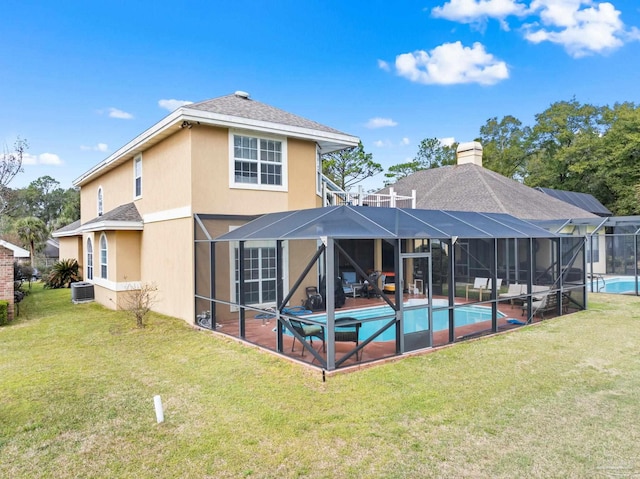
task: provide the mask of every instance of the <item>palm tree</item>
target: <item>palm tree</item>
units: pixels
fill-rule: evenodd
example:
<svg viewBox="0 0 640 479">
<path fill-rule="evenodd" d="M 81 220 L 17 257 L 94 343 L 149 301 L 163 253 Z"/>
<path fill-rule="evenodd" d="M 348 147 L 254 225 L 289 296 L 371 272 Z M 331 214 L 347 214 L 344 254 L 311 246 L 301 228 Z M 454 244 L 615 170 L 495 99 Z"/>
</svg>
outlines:
<svg viewBox="0 0 640 479">
<path fill-rule="evenodd" d="M 16 221 L 15 225 L 16 231 L 25 246 L 28 246 L 31 258 L 31 266 L 34 267 L 35 252 L 47 239 L 49 232 L 44 222 L 38 218 L 34 217 L 25 217 Z"/>
</svg>

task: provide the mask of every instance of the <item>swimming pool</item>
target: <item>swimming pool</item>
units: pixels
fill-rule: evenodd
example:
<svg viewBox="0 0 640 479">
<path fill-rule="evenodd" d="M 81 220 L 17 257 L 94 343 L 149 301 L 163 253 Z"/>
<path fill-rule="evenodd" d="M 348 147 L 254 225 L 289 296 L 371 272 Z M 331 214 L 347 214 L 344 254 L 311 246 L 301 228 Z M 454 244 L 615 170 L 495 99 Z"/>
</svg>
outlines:
<svg viewBox="0 0 640 479">
<path fill-rule="evenodd" d="M 631 293 L 635 293 L 636 289 L 636 278 L 632 276 L 628 277 L 617 277 L 593 279 L 593 292 L 600 292 L 620 294 Z"/>
<path fill-rule="evenodd" d="M 426 304 L 425 300 L 411 300 L 403 306 L 407 308 L 419 306 L 415 309 L 404 309 L 404 333 L 409 333 L 428 330 L 428 318 L 426 306 L 418 307 L 422 304 Z M 459 306 L 454 310 L 455 327 L 459 327 L 491 320 L 491 307 L 475 305 Z M 335 312 L 335 319 L 350 317 L 364 320 L 393 315 L 393 310 L 389 305 Z M 359 335 L 360 340 L 366 339 L 390 321 L 391 317 L 383 320 L 363 321 Z M 433 313 L 433 332 L 449 329 L 449 314 L 447 309 L 436 309 Z M 375 341 L 389 341 L 395 339 L 395 327 L 390 327 L 375 339 Z M 436 308 L 448 307 L 448 301 L 435 299 L 432 304 Z M 326 322 L 326 314 L 305 316 L 320 322 Z M 498 318 L 505 317 L 505 314 L 498 312 Z M 338 327 L 336 331 L 342 329 Z"/>
</svg>

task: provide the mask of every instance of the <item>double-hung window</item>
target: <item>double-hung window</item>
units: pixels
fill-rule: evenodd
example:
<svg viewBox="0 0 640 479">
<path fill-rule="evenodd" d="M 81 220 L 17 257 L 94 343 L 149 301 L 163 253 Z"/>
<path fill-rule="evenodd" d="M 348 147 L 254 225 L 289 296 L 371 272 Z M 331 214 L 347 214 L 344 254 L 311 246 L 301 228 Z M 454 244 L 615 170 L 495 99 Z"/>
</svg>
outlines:
<svg viewBox="0 0 640 479">
<path fill-rule="evenodd" d="M 134 198 L 140 198 L 142 195 L 142 155 L 137 155 L 134 160 Z"/>
<path fill-rule="evenodd" d="M 286 167 L 285 140 L 281 140 L 248 136 L 236 134 L 231 134 L 232 146 L 231 150 L 232 162 L 232 170 L 231 186 L 240 188 L 286 190 Z"/>
</svg>

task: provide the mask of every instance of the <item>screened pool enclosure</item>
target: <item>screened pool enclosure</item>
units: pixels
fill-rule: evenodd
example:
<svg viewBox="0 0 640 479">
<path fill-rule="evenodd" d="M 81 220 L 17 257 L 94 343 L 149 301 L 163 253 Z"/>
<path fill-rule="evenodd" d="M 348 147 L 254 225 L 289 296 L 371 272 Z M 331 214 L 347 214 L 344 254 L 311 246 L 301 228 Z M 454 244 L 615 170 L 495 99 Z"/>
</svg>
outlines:
<svg viewBox="0 0 640 479">
<path fill-rule="evenodd" d="M 269 214 L 253 219 L 215 215 L 195 215 L 195 323 L 330 371 L 343 367 L 400 355 L 514 327 L 581 309 L 586 305 L 584 237 L 557 235 L 533 224 L 508 215 L 411 209 L 338 206 Z M 307 298 L 322 298 L 314 303 Z"/>
</svg>

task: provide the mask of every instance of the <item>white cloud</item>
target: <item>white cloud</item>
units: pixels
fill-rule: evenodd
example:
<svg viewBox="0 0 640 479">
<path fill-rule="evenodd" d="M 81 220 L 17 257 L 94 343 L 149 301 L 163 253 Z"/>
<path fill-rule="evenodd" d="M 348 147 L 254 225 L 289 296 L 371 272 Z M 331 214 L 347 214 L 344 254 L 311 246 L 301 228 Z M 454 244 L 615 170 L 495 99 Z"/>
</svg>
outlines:
<svg viewBox="0 0 640 479">
<path fill-rule="evenodd" d="M 55 154 L 51 153 L 43 153 L 38 156 L 26 153 L 23 156 L 23 165 L 46 165 L 61 166 L 63 163 L 59 156 Z"/>
<path fill-rule="evenodd" d="M 603 53 L 621 47 L 625 40 L 637 39 L 636 29 L 626 30 L 624 25 L 620 18 L 620 12 L 610 2 L 594 4 L 589 0 L 534 0 L 531 4 L 531 10 L 539 13 L 542 26 L 535 24 L 525 26 L 525 38 L 533 43 L 540 43 L 546 41 L 562 45 L 569 54 L 576 58 L 595 53 Z M 580 8 L 586 4 L 588 8 Z"/>
<path fill-rule="evenodd" d="M 503 29 L 508 30 L 509 28 L 505 20 L 507 16 L 522 16 L 526 14 L 527 9 L 526 5 L 515 0 L 451 0 L 441 6 L 433 8 L 431 12 L 433 17 L 447 19 L 461 23 L 472 24 L 483 24 L 490 18 L 496 19 L 500 21 Z"/>
<path fill-rule="evenodd" d="M 440 143 L 444 146 L 448 146 L 448 147 L 452 146 L 455 142 L 455 138 L 453 137 L 444 137 L 446 138 L 441 138 L 439 139 Z"/>
<path fill-rule="evenodd" d="M 377 140 L 373 142 L 373 145 L 379 148 L 389 147 L 391 146 L 391 142 L 388 140 Z"/>
<path fill-rule="evenodd" d="M 435 48 L 429 52 L 423 50 L 397 55 L 395 64 L 397 73 L 413 82 L 428 84 L 450 84 L 477 83 L 485 85 L 491 85 L 508 78 L 509 74 L 506 63 L 498 60 L 491 54 L 487 53 L 484 46 L 478 42 L 474 43 L 472 47 L 464 47 L 459 41 L 454 43 L 446 43 Z"/>
<path fill-rule="evenodd" d="M 81 150 L 90 151 L 95 151 L 106 152 L 108 149 L 108 145 L 105 143 L 98 143 L 97 145 L 93 146 L 89 146 L 81 145 L 80 148 Z"/>
<path fill-rule="evenodd" d="M 112 107 L 108 109 L 108 116 L 112 118 L 123 119 L 134 119 L 133 115 L 129 113 L 116 108 Z"/>
<path fill-rule="evenodd" d="M 408 137 L 403 137 L 400 143 L 400 144 L 405 146 L 410 144 L 410 141 Z"/>
<path fill-rule="evenodd" d="M 366 128 L 373 129 L 381 128 L 386 127 L 394 127 L 398 123 L 389 118 L 374 117 L 369 120 L 366 124 Z"/>
<path fill-rule="evenodd" d="M 188 105 L 194 103 L 186 100 L 168 99 L 162 99 L 158 101 L 159 107 L 163 108 L 171 112 L 182 106 Z"/>
<path fill-rule="evenodd" d="M 378 66 L 379 68 L 385 71 L 390 71 L 391 68 L 388 62 L 387 62 L 383 60 L 379 59 L 377 60 Z"/>
</svg>

